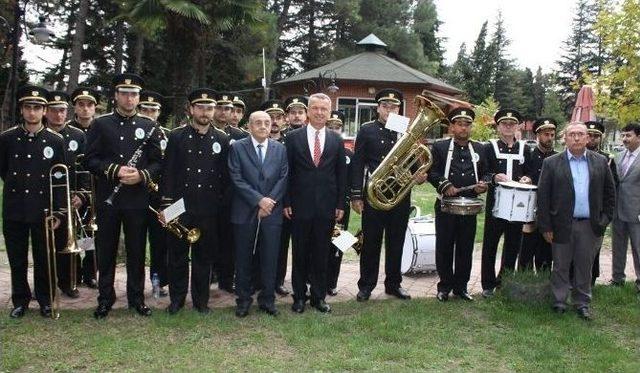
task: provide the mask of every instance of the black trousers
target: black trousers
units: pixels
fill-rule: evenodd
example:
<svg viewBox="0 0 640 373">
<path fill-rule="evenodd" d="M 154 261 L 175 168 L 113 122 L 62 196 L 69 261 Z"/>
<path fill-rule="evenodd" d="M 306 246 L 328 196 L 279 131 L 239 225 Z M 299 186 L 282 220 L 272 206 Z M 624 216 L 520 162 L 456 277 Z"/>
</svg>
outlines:
<svg viewBox="0 0 640 373">
<path fill-rule="evenodd" d="M 259 260 L 254 260 L 254 247 L 257 219 L 250 224 L 232 224 L 235 236 L 235 266 L 237 305 L 244 305 L 251 304 L 252 300 L 253 274 L 257 272 L 253 265 L 258 265 L 260 288 L 258 304 L 268 306 L 273 305 L 275 298 L 276 276 L 280 240 L 281 224 L 261 224 L 257 242 L 255 256 L 259 256 Z"/>
<path fill-rule="evenodd" d="M 327 289 L 336 289 L 340 270 L 343 253 L 333 245 L 330 245 L 328 258 L 327 281 Z M 344 230 L 348 230 L 348 227 L 350 215 L 350 209 L 348 205 L 345 207 L 343 219 L 336 223 L 342 224 Z"/>
<path fill-rule="evenodd" d="M 96 242 L 98 253 L 99 277 L 98 285 L 99 289 L 98 303 L 112 306 L 116 299 L 114 284 L 116 263 L 121 226 L 124 231 L 126 258 L 127 282 L 127 298 L 129 306 L 134 307 L 144 302 L 145 257 L 147 229 L 147 209 L 122 209 L 100 208 L 97 215 L 99 229 L 96 235 Z"/>
<path fill-rule="evenodd" d="M 311 300 L 314 302 L 325 299 L 327 288 L 327 270 L 330 242 L 335 220 L 323 218 L 304 219 L 294 218 L 292 222 L 293 261 L 292 276 L 293 296 L 294 300 L 306 300 L 307 280 L 310 284 L 310 290 Z"/>
<path fill-rule="evenodd" d="M 500 280 L 502 273 L 506 270 L 514 271 L 520 250 L 522 231 L 522 223 L 516 222 L 510 222 L 506 220 L 493 217 L 491 213 L 492 209 L 487 206 L 485 217 L 483 243 L 481 262 L 481 281 L 483 290 L 493 289 L 500 285 Z M 495 264 L 499 240 L 504 233 L 504 240 L 500 271 L 497 278 L 495 272 Z"/>
<path fill-rule="evenodd" d="M 159 222 L 156 214 L 151 211 L 148 211 L 148 222 L 150 257 L 150 280 L 155 272 L 158 274 L 161 288 L 169 284 L 168 275 L 168 268 L 169 256 L 167 246 L 167 235 L 170 234 Z"/>
<path fill-rule="evenodd" d="M 395 207 L 389 211 L 375 210 L 365 199 L 362 219 L 363 241 L 363 246 L 360 258 L 360 278 L 357 284 L 360 290 L 371 292 L 377 285 L 381 252 L 383 233 L 385 241 L 385 288 L 391 290 L 400 287 L 402 277 L 400 268 L 403 248 L 410 210 L 410 194 Z"/>
<path fill-rule="evenodd" d="M 208 305 L 210 279 L 212 275 L 212 264 L 219 247 L 218 225 L 216 216 L 191 216 L 184 213 L 180 218 L 180 222 L 189 228 L 198 227 L 202 233 L 199 240 L 190 246 L 186 239 L 180 239 L 170 232 L 166 235 L 169 258 L 169 285 L 171 303 L 184 304 L 188 289 L 189 281 L 189 254 L 191 254 L 191 295 L 194 307 L 204 307 Z"/>
<path fill-rule="evenodd" d="M 520 255 L 518 262 L 518 269 L 523 270 L 532 270 L 535 268 L 536 272 L 545 271 L 550 271 L 552 267 L 552 257 L 551 244 L 547 243 L 540 232 L 536 228 L 534 232 L 526 233 L 522 232 L 522 243 Z"/>
<path fill-rule="evenodd" d="M 435 207 L 436 217 L 435 221 L 436 237 L 436 267 L 440 280 L 437 285 L 438 291 L 448 293 L 453 290 L 454 293 L 459 294 L 467 291 L 467 285 L 470 278 L 473 258 L 474 241 L 476 231 L 477 217 L 474 215 L 456 215 L 445 213 L 441 211 L 440 201 L 436 200 Z"/>
<path fill-rule="evenodd" d="M 12 301 L 14 307 L 28 305 L 31 300 L 32 294 L 27 278 L 28 268 L 28 256 L 29 240 L 31 236 L 32 257 L 34 265 L 34 280 L 35 296 L 40 306 L 50 305 L 50 290 L 49 286 L 53 281 L 53 267 L 50 274 L 47 268 L 47 252 L 45 244 L 44 222 L 31 223 L 3 220 L 3 230 L 4 238 L 11 271 Z M 49 259 L 53 260 L 52 254 Z"/>
<path fill-rule="evenodd" d="M 235 265 L 234 261 L 235 257 L 234 252 L 235 248 L 234 241 L 233 226 L 230 222 L 230 218 L 231 206 L 223 206 L 219 215 L 219 218 L 217 222 L 219 235 L 219 248 L 214 259 L 214 263 L 213 265 L 218 276 L 218 282 L 219 286 L 231 286 L 234 281 Z"/>
<path fill-rule="evenodd" d="M 276 282 L 276 286 L 281 286 L 284 284 L 284 280 L 286 276 L 288 256 L 288 254 L 291 236 L 291 219 L 283 218 L 279 251 L 278 256 L 277 275 Z"/>
</svg>

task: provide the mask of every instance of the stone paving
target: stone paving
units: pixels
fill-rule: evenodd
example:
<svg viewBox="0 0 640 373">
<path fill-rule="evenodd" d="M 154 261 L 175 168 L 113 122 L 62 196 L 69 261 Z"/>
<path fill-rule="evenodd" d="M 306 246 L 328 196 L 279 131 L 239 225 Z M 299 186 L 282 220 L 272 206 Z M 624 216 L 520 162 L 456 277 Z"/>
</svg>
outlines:
<svg viewBox="0 0 640 373">
<path fill-rule="evenodd" d="M 357 259 L 348 259 L 343 262 L 338 284 L 338 295 L 334 297 L 327 297 L 327 303 L 338 302 L 354 299 L 357 293 L 357 281 L 359 277 L 359 265 Z M 418 275 L 404 276 L 402 286 L 414 297 L 422 298 L 427 297 L 435 297 L 438 278 L 436 272 Z M 60 309 L 92 309 L 96 307 L 97 290 L 92 289 L 81 286 L 79 289 L 81 296 L 75 300 L 62 295 L 60 299 Z M 5 250 L 0 252 L 0 308 L 6 309 L 11 308 L 11 287 L 10 270 Z M 115 308 L 126 308 L 126 271 L 124 265 L 117 266 L 115 283 L 117 298 Z M 478 296 L 481 291 L 480 276 L 480 269 L 481 245 L 476 245 L 471 277 L 469 284 L 469 292 Z M 211 288 L 210 307 L 226 307 L 235 305 L 234 296 L 224 291 L 219 290 L 215 283 Z M 611 278 L 611 250 L 604 246 L 600 257 L 601 269 L 601 275 L 598 279 L 597 283 L 607 283 Z M 165 308 L 169 302 L 168 297 L 156 299 L 152 298 L 150 282 L 147 280 L 145 285 L 146 301 L 151 308 Z M 384 263 L 380 265 L 381 270 L 378 285 L 372 294 L 371 299 L 385 299 L 390 297 L 384 293 Z M 628 254 L 626 272 L 629 279 L 634 278 L 631 254 Z M 279 304 L 292 304 L 291 296 L 277 298 Z M 285 281 L 285 286 L 291 289 L 290 276 L 292 270 L 289 266 L 288 275 Z M 32 266 L 29 270 L 29 280 L 32 284 Z M 30 306 L 37 309 L 38 305 L 34 300 Z M 187 301 L 187 308 L 192 304 L 188 296 Z"/>
</svg>

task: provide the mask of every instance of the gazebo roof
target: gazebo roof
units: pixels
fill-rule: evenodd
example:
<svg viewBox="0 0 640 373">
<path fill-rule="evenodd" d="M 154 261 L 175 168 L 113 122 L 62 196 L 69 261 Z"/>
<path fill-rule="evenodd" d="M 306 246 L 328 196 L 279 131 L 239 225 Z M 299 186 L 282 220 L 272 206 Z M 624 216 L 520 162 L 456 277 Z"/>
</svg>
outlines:
<svg viewBox="0 0 640 373">
<path fill-rule="evenodd" d="M 304 81 L 316 78 L 325 71 L 332 70 L 336 73 L 337 80 L 385 82 L 425 85 L 428 88 L 455 95 L 463 93 L 463 91 L 436 78 L 417 70 L 382 53 L 371 51 L 366 51 L 361 53 L 351 56 L 311 70 L 306 71 L 274 83 L 274 85 L 279 85 Z M 371 34 L 362 40 L 358 44 L 367 46 L 371 45 L 384 46 L 383 42 L 374 35 Z"/>
</svg>

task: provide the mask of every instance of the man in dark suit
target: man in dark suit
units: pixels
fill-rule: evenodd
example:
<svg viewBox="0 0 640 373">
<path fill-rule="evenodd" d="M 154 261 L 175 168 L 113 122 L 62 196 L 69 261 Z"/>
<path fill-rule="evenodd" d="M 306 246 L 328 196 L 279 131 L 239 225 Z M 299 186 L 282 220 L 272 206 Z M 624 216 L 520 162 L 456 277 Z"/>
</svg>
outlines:
<svg viewBox="0 0 640 373">
<path fill-rule="evenodd" d="M 288 167 L 285 147 L 274 140 L 269 139 L 271 120 L 268 114 L 258 110 L 250 115 L 248 127 L 252 136 L 236 141 L 231 147 L 228 162 L 230 177 L 234 188 L 231 207 L 231 221 L 233 228 L 235 247 L 235 264 L 237 304 L 236 313 L 237 317 L 246 317 L 252 301 L 251 291 L 252 263 L 254 250 L 260 257 L 260 270 L 262 287 L 258 300 L 260 310 L 274 316 L 278 314 L 275 304 L 276 271 L 279 248 L 283 209 L 283 200 L 287 186 Z"/>
<path fill-rule="evenodd" d="M 537 221 L 540 231 L 546 241 L 552 244 L 553 266 L 551 278 L 551 285 L 555 301 L 553 307 L 555 312 L 562 313 L 566 310 L 566 300 L 570 289 L 573 288 L 572 299 L 580 317 L 586 320 L 592 319 L 589 307 L 591 299 L 591 270 L 597 249 L 596 245 L 613 216 L 615 200 L 615 187 L 612 175 L 606 158 L 592 151 L 586 149 L 588 139 L 586 126 L 582 123 L 572 123 L 565 129 L 565 141 L 567 150 L 552 156 L 544 160 L 538 185 L 537 208 Z M 572 261 L 574 270 L 573 281 L 570 281 L 569 273 Z"/>
<path fill-rule="evenodd" d="M 289 133 L 286 144 L 290 170 L 289 177 L 289 191 L 284 213 L 285 217 L 292 220 L 293 263 L 292 276 L 293 294 L 294 302 L 291 309 L 298 314 L 304 312 L 306 299 L 307 278 L 311 285 L 311 306 L 324 313 L 332 311 L 330 307 L 325 301 L 327 289 L 327 270 L 329 249 L 332 232 L 336 220 L 341 220 L 344 214 L 346 178 L 347 174 L 343 142 L 339 135 L 325 128 L 331 112 L 331 99 L 323 93 L 311 95 L 308 102 L 309 125 Z"/>
</svg>

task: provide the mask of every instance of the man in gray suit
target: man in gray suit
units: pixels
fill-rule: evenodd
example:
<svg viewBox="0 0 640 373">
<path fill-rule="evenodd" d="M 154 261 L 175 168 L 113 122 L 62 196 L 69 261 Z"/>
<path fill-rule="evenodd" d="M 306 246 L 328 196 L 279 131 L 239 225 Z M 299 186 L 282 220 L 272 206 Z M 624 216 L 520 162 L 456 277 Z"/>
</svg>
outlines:
<svg viewBox="0 0 640 373">
<path fill-rule="evenodd" d="M 636 287 L 640 292 L 640 180 L 640 162 L 638 158 L 640 151 L 640 124 L 635 123 L 625 126 L 621 131 L 621 137 L 626 149 L 618 154 L 616 161 L 618 165 L 619 182 L 618 187 L 618 196 L 612 228 L 612 285 L 623 285 L 625 280 L 625 272 L 628 243 L 630 239 L 636 279 Z"/>
<path fill-rule="evenodd" d="M 565 141 L 567 149 L 544 160 L 538 185 L 537 208 L 537 220 L 540 231 L 546 241 L 552 244 L 553 265 L 551 279 L 552 292 L 555 300 L 553 308 L 556 313 L 564 313 L 566 309 L 566 300 L 570 289 L 573 288 L 572 298 L 579 316 L 586 320 L 592 319 L 589 307 L 591 299 L 591 270 L 597 249 L 596 245 L 612 218 L 615 202 L 615 187 L 611 171 L 608 166 L 606 158 L 586 148 L 588 140 L 586 126 L 582 123 L 570 123 L 565 130 Z M 574 268 L 574 280 L 570 281 L 569 272 L 572 261 Z"/>
<path fill-rule="evenodd" d="M 258 111 L 250 114 L 248 126 L 250 136 L 232 143 L 228 161 L 230 177 L 234 190 L 231 207 L 231 220 L 235 242 L 237 307 L 235 316 L 242 317 L 247 316 L 252 300 L 251 283 L 253 254 L 255 249 L 259 257 L 262 288 L 258 298 L 259 309 L 273 316 L 279 314 L 274 304 L 275 294 L 276 271 L 283 214 L 283 198 L 286 191 L 288 170 L 286 150 L 285 146 L 269 138 L 271 123 L 270 117 L 266 112 Z"/>
</svg>

